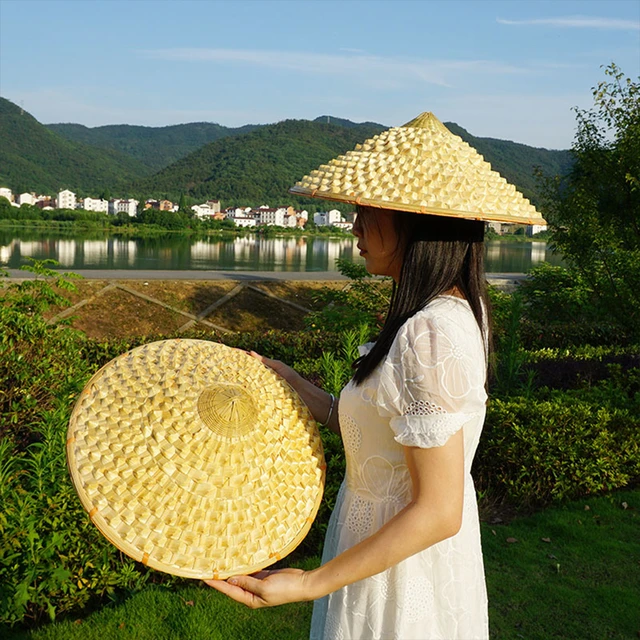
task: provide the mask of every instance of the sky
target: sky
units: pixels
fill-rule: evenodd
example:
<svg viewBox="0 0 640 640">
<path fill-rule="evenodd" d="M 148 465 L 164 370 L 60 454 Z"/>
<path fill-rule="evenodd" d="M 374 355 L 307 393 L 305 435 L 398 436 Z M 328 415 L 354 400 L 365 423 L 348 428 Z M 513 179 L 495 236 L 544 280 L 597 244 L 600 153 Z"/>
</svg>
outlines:
<svg viewBox="0 0 640 640">
<path fill-rule="evenodd" d="M 627 76 L 636 80 L 640 74 L 640 0 L 501 0 L 366 0 L 233 0 L 0 0 L 0 95 L 20 105 L 42 123 L 73 122 L 92 127 L 109 124 L 159 126 L 204 121 L 235 127 L 250 123 L 271 123 L 290 118 L 311 119 L 325 115 L 398 127 L 425 111 L 432 111 L 442 122 L 454 121 L 475 136 L 499 138 L 552 149 L 569 149 L 575 134 L 575 107 L 588 110 L 593 104 L 592 88 L 605 79 L 604 68 L 614 61 Z"/>
</svg>

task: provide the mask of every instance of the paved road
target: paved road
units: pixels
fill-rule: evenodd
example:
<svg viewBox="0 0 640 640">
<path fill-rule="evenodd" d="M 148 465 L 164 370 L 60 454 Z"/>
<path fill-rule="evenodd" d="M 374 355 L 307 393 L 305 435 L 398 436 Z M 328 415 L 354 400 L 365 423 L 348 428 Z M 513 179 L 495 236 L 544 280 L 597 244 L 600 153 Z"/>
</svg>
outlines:
<svg viewBox="0 0 640 640">
<path fill-rule="evenodd" d="M 73 272 L 82 276 L 86 279 L 111 280 L 232 280 L 236 281 L 251 280 L 303 281 L 324 280 L 329 281 L 348 280 L 338 272 L 298 272 L 236 271 L 195 270 L 185 271 L 163 270 L 78 270 Z M 488 281 L 494 284 L 511 284 L 519 281 L 526 277 L 524 274 L 502 273 L 487 274 Z M 16 269 L 8 269 L 10 279 L 22 280 L 36 277 L 29 272 Z"/>
</svg>

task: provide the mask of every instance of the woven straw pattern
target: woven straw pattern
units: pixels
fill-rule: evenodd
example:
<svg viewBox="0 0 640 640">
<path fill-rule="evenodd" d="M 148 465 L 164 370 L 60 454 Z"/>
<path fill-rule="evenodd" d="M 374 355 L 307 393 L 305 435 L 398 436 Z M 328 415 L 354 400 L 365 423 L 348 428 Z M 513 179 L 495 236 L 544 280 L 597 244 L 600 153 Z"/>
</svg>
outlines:
<svg viewBox="0 0 640 640">
<path fill-rule="evenodd" d="M 355 150 L 346 153 L 313 171 L 290 189 L 291 193 L 368 206 L 419 213 L 526 224 L 546 224 L 534 206 L 485 161 L 479 153 L 459 137 L 453 134 L 431 113 L 424 113 L 402 127 L 392 128 L 356 146 Z"/>
<path fill-rule="evenodd" d="M 206 579 L 254 572 L 276 561 L 294 549 L 305 536 L 317 512 L 324 487 L 325 464 L 317 426 L 306 406 L 288 384 L 257 360 L 243 352 L 215 343 L 197 340 L 167 340 L 141 346 L 111 361 L 91 379 L 74 408 L 68 430 L 67 453 L 71 476 L 82 503 L 99 530 L 123 552 L 153 568 L 185 577 Z"/>
</svg>

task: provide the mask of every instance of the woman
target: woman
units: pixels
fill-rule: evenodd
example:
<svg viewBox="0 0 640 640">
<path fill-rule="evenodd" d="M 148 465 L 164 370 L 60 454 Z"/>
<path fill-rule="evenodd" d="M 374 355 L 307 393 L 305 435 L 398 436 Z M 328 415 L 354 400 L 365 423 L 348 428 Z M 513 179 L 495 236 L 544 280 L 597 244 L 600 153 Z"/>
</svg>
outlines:
<svg viewBox="0 0 640 640">
<path fill-rule="evenodd" d="M 369 274 L 393 277 L 394 289 L 386 322 L 375 343 L 363 346 L 352 381 L 342 391 L 336 412 L 334 398 L 306 381 L 281 362 L 261 358 L 292 385 L 307 404 L 315 418 L 342 434 L 348 467 L 327 532 L 321 567 L 312 571 L 284 569 L 207 583 L 252 608 L 302 600 L 315 600 L 310 638 L 355 640 L 369 638 L 464 639 L 488 637 L 487 605 L 476 500 L 470 470 L 485 416 L 488 326 L 483 260 L 484 223 L 476 211 L 464 217 L 442 207 L 421 214 L 401 192 L 394 203 L 398 210 L 360 205 L 353 230 Z M 412 136 L 380 136 L 356 150 L 355 154 L 378 150 L 384 158 L 365 157 L 368 167 L 393 175 L 392 191 L 406 183 L 398 160 L 397 146 Z M 335 199 L 353 198 L 354 171 L 349 172 L 349 153 L 309 178 Z M 424 123 L 418 119 L 401 129 L 428 129 L 426 138 L 419 132 L 418 143 L 452 135 L 431 116 Z M 361 183 L 364 196 L 377 194 L 364 179 Z M 427 170 L 441 171 L 431 160 Z M 354 168 L 362 158 L 351 158 Z M 365 175 L 375 182 L 371 169 Z"/>
</svg>

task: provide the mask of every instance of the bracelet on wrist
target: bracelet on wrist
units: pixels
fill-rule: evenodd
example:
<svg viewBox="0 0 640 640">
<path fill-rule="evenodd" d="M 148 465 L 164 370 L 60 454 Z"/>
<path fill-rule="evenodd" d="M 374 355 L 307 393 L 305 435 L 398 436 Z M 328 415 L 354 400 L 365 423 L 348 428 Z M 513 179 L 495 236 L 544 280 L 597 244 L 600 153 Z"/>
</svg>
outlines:
<svg viewBox="0 0 640 640">
<path fill-rule="evenodd" d="M 323 428 L 324 427 L 328 425 L 331 420 L 334 410 L 336 402 L 336 398 L 332 393 L 328 394 L 330 395 L 331 401 L 329 410 L 328 415 L 325 422 L 320 424 Z"/>
</svg>

